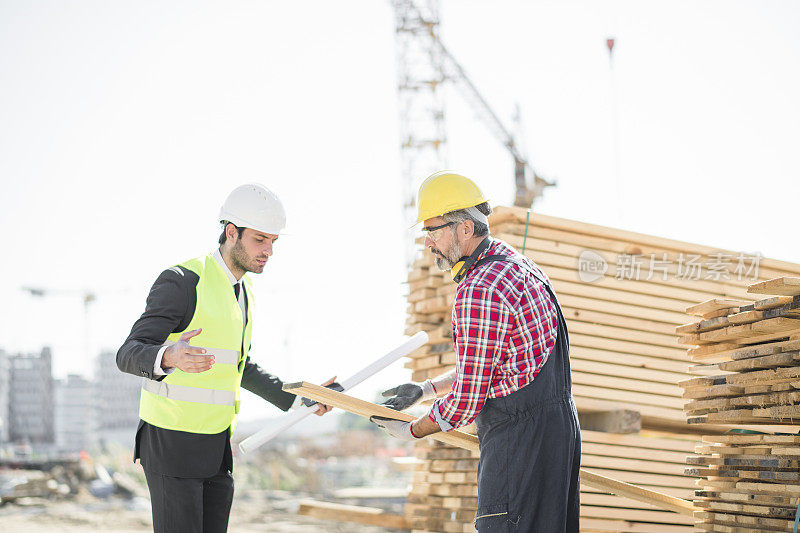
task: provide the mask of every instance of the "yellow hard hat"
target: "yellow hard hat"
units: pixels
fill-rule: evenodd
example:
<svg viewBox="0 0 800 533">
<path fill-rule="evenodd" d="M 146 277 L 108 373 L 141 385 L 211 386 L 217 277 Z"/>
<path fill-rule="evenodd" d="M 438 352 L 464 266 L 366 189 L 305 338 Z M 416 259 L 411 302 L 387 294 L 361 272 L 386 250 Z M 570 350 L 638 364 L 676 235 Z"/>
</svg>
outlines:
<svg viewBox="0 0 800 533">
<path fill-rule="evenodd" d="M 480 189 L 472 180 L 451 171 L 439 171 L 426 178 L 419 188 L 417 201 L 418 209 L 418 217 L 415 225 L 427 219 L 437 217 L 452 211 L 469 208 L 483 203 L 487 201 Z"/>
</svg>

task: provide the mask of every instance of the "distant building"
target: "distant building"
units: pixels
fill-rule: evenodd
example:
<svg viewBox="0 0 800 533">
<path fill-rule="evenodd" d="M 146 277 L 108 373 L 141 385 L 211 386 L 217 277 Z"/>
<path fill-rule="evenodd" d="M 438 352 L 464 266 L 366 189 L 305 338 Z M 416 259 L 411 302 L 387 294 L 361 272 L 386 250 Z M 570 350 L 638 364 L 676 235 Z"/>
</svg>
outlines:
<svg viewBox="0 0 800 533">
<path fill-rule="evenodd" d="M 0 348 L 0 447 L 9 441 L 10 417 L 9 405 L 10 397 L 10 363 L 9 358 L 5 351 Z"/>
<path fill-rule="evenodd" d="M 56 380 L 55 385 L 55 443 L 59 451 L 71 453 L 89 450 L 97 443 L 97 413 L 102 410 L 97 403 L 95 396 L 95 383 L 81 376 L 71 374 L 64 380 Z"/>
<path fill-rule="evenodd" d="M 98 356 L 97 377 L 95 381 L 97 403 L 102 406 L 98 414 L 98 430 L 101 439 L 118 442 L 126 446 L 132 445 L 139 418 L 139 397 L 143 378 L 122 372 L 117 368 L 115 352 L 105 351 Z"/>
<path fill-rule="evenodd" d="M 40 354 L 19 354 L 10 357 L 9 410 L 9 439 L 15 442 L 35 444 L 52 444 L 54 440 L 54 406 L 52 368 L 52 354 L 50 348 L 44 347 Z"/>
</svg>

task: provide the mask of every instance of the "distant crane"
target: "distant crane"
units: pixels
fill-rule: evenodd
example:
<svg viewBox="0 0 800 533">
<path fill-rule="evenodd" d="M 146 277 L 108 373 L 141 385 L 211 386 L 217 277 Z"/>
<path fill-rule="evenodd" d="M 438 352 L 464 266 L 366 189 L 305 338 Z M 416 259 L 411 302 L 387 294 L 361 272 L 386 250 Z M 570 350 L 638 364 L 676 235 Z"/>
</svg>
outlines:
<svg viewBox="0 0 800 533">
<path fill-rule="evenodd" d="M 414 186 L 432 172 L 446 167 L 445 156 L 446 135 L 444 123 L 444 100 L 441 88 L 444 82 L 449 81 L 453 83 L 481 120 L 510 152 L 514 160 L 515 205 L 530 208 L 546 187 L 556 185 L 537 174 L 530 164 L 516 138 L 495 113 L 467 75 L 464 69 L 441 41 L 438 33 L 440 0 L 391 0 L 395 13 L 395 27 L 397 48 L 398 86 L 400 106 L 401 152 L 403 168 L 403 194 L 407 220 L 414 221 Z"/>
<path fill-rule="evenodd" d="M 88 290 L 78 290 L 48 289 L 37 287 L 24 286 L 20 288 L 35 298 L 41 298 L 57 296 L 73 297 L 78 296 L 82 301 L 84 309 L 84 348 L 86 356 L 90 356 L 90 346 L 89 311 L 91 304 L 97 300 L 96 292 Z"/>
</svg>

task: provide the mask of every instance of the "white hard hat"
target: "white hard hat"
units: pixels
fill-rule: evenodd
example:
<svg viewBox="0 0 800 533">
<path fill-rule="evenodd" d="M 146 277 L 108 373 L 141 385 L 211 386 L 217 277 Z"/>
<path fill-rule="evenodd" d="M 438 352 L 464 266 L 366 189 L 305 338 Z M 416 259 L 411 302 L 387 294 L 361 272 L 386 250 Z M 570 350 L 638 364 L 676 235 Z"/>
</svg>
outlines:
<svg viewBox="0 0 800 533">
<path fill-rule="evenodd" d="M 226 221 L 243 228 L 250 228 L 265 233 L 279 235 L 286 225 L 286 216 L 282 203 L 275 194 L 263 185 L 256 183 L 249 183 L 238 187 L 231 192 L 222 206 L 219 215 L 220 222 Z"/>
</svg>

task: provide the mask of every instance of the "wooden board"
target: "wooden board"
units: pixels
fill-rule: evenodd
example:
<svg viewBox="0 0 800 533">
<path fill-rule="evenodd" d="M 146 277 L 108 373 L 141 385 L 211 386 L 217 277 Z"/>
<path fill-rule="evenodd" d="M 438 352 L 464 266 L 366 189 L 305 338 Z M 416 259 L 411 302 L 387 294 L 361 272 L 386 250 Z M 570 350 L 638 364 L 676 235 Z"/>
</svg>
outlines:
<svg viewBox="0 0 800 533">
<path fill-rule="evenodd" d="M 405 516 L 388 513 L 382 509 L 378 508 L 354 506 L 311 500 L 300 500 L 298 514 L 300 515 L 342 522 L 348 522 L 397 529 L 410 529 L 410 524 Z"/>
<path fill-rule="evenodd" d="M 283 384 L 283 390 L 365 417 L 380 416 L 408 422 L 415 420 L 414 416 L 363 400 L 317 385 L 306 382 Z M 581 469 L 581 482 L 587 485 L 633 499 L 654 505 L 658 507 L 690 516 L 696 510 L 693 505 L 685 500 L 639 487 L 598 474 Z M 477 437 L 455 430 L 444 433 L 435 433 L 429 437 L 441 442 L 473 451 L 478 451 Z M 441 465 L 449 470 L 455 465 Z"/>
<path fill-rule="evenodd" d="M 748 293 L 755 294 L 762 294 L 788 296 L 795 296 L 800 295 L 800 277 L 780 277 L 751 285 L 748 289 Z"/>
<path fill-rule="evenodd" d="M 528 216 L 528 209 L 504 206 L 497 206 L 490 218 L 490 225 L 513 220 L 524 224 L 527 220 L 532 228 L 552 228 L 575 234 L 593 236 L 615 241 L 667 250 L 704 255 L 709 255 L 719 252 L 734 256 L 737 252 L 655 236 L 568 219 L 551 216 L 533 212 Z M 759 265 L 760 269 L 776 269 L 794 272 L 800 275 L 800 266 L 794 263 L 771 259 L 761 258 Z"/>
<path fill-rule="evenodd" d="M 404 412 L 394 410 L 387 407 L 369 402 L 317 385 L 305 382 L 283 384 L 283 390 L 362 416 L 368 418 L 372 416 L 379 416 L 407 422 L 413 421 L 417 418 Z M 455 446 L 475 451 L 479 450 L 477 437 L 455 430 L 448 432 L 442 432 L 430 436 L 430 438 Z"/>
<path fill-rule="evenodd" d="M 693 305 L 686 309 L 686 313 L 691 315 L 702 316 L 712 312 L 736 308 L 745 304 L 741 300 L 735 300 L 718 298 L 714 298 L 705 301 L 699 304 Z"/>
</svg>

